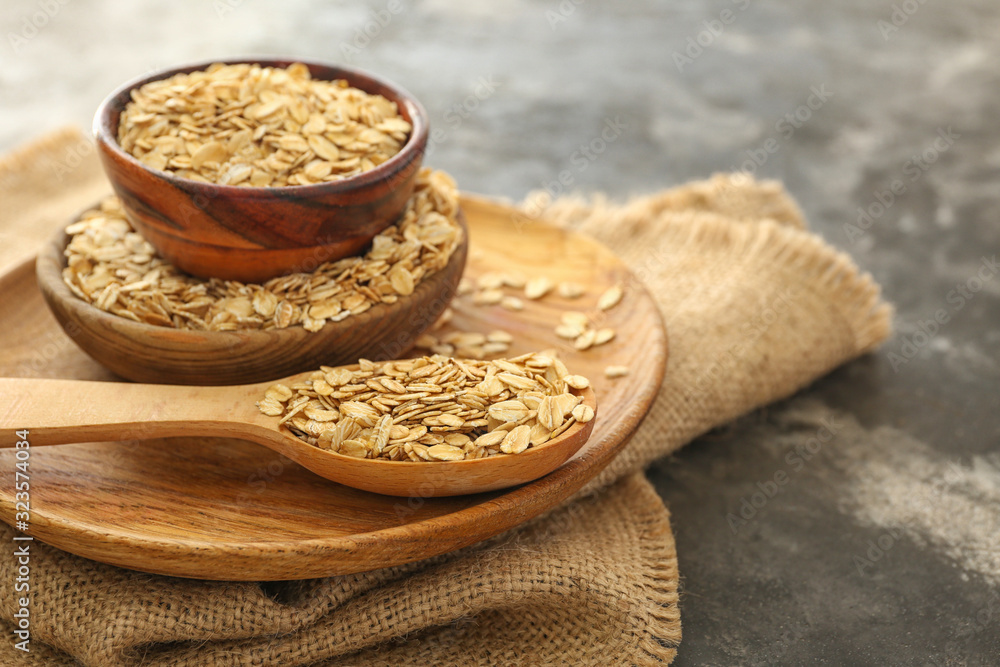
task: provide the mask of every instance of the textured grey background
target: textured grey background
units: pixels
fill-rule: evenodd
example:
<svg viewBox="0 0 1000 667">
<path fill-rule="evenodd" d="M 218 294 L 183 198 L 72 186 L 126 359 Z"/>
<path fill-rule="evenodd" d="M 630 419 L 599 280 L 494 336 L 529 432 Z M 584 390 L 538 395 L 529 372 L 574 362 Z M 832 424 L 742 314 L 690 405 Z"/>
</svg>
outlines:
<svg viewBox="0 0 1000 667">
<path fill-rule="evenodd" d="M 780 178 L 803 206 L 813 228 L 872 272 L 896 307 L 896 336 L 877 354 L 845 366 L 798 397 L 703 438 L 649 473 L 673 512 L 682 573 L 684 638 L 676 664 L 1000 665 L 1000 278 L 982 262 L 1000 250 L 1000 129 L 1000 5 L 984 0 L 841 1 L 714 0 L 666 2 L 398 0 L 401 11 L 367 38 L 358 37 L 388 3 L 211 1 L 5 0 L 0 7 L 0 150 L 67 122 L 86 125 L 100 99 L 121 81 L 177 62 L 245 54 L 281 54 L 352 63 L 399 81 L 424 101 L 439 132 L 429 163 L 450 171 L 465 190 L 514 198 L 553 184 L 559 171 L 569 170 L 576 188 L 626 197 L 745 165 L 759 176 Z M 613 120 L 628 126 L 594 160 L 572 156 Z M 850 230 L 860 206 L 876 213 L 868 229 Z M 940 309 L 949 319 L 928 337 L 919 328 Z M 734 520 L 746 500 L 760 505 L 745 524 Z M 896 180 L 899 193 L 881 213 L 877 204 Z M 787 476 L 772 498 L 762 496 L 779 471 Z M 834 437 L 816 449 L 824 418 Z M 953 138 L 933 148 L 940 132 Z"/>
</svg>

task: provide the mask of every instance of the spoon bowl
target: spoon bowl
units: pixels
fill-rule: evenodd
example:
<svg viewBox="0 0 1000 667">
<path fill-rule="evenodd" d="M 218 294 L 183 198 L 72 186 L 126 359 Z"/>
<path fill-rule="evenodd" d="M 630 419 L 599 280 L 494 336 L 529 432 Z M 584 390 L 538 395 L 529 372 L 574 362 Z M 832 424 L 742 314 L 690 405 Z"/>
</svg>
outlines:
<svg viewBox="0 0 1000 667">
<path fill-rule="evenodd" d="M 453 298 L 466 264 L 468 233 L 461 211 L 458 217 L 463 229 L 462 239 L 445 267 L 422 280 L 411 294 L 392 304 L 379 303 L 365 312 L 337 322 L 329 322 L 318 332 L 308 332 L 301 326 L 267 330 L 201 331 L 166 327 L 132 321 L 97 308 L 74 295 L 63 281 L 62 272 L 66 265 L 67 234 L 61 231 L 40 251 L 36 261 L 37 283 L 47 304 L 66 334 L 94 359 L 123 378 L 139 382 L 163 384 L 230 385 L 272 380 L 322 365 L 344 364 L 362 358 L 381 360 L 401 357 L 421 334 L 434 323 Z"/>
<path fill-rule="evenodd" d="M 180 436 L 225 437 L 247 439 L 280 453 L 318 475 L 354 488 L 391 496 L 428 497 L 452 496 L 484 492 L 519 485 L 539 478 L 556 469 L 579 450 L 591 434 L 595 420 L 575 424 L 552 440 L 514 455 L 501 455 L 475 460 L 419 462 L 356 458 L 318 448 L 300 439 L 278 423 L 280 418 L 263 415 L 255 405 L 273 382 L 220 387 L 136 384 L 127 386 L 127 400 L 123 400 L 121 384 L 69 380 L 0 378 L 0 395 L 13 397 L 13 404 L 0 417 L 0 447 L 15 447 L 26 430 L 30 447 L 107 440 L 147 439 Z M 596 397 L 590 388 L 580 392 L 584 403 L 597 411 Z M 280 380 L 289 386 L 308 379 L 312 373 L 306 372 Z"/>
</svg>

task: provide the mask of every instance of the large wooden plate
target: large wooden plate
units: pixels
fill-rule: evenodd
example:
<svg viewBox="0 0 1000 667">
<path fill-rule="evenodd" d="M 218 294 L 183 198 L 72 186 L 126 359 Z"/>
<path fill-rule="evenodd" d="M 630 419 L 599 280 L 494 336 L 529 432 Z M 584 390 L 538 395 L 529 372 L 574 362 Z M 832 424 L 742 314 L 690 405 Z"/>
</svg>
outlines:
<svg viewBox="0 0 1000 667">
<path fill-rule="evenodd" d="M 579 453 L 551 474 L 521 487 L 485 494 L 446 498 L 393 498 L 351 489 L 322 479 L 263 447 L 237 440 L 191 438 L 36 447 L 30 453 L 30 534 L 61 549 L 102 562 L 153 573 L 217 580 L 287 580 L 353 573 L 410 562 L 461 548 L 516 526 L 567 498 L 601 470 L 626 443 L 650 407 L 664 374 L 667 356 L 666 333 L 653 299 L 609 250 L 586 237 L 522 218 L 509 208 L 480 198 L 464 198 L 471 239 L 468 275 L 498 271 L 576 281 L 589 289 L 584 297 L 571 301 L 552 294 L 514 313 L 497 306 L 473 306 L 470 295 L 456 299 L 453 326 L 466 331 L 505 329 L 516 336 L 509 355 L 556 346 L 570 369 L 592 378 L 600 413 L 591 439 Z M 31 261 L 0 277 L 0 375 L 119 381 L 75 346 L 48 312 L 36 284 Z M 580 353 L 552 332 L 563 312 L 582 309 L 618 332 L 616 340 Z M 0 451 L 0 519 L 14 525 L 14 450 Z M 594 308 L 599 293 L 616 283 L 626 286 L 623 302 L 606 313 Z M 606 380 L 602 370 L 612 364 L 630 367 L 627 378 Z M 130 400 L 125 383 L 120 400 Z M 1 396 L 0 408 L 12 397 Z"/>
</svg>

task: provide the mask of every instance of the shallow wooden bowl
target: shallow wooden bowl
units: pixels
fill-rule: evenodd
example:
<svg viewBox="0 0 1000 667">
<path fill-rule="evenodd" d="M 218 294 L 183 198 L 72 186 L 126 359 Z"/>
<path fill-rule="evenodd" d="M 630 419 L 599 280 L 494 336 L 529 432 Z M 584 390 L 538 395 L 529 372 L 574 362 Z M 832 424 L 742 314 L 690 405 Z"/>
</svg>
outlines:
<svg viewBox="0 0 1000 667">
<path fill-rule="evenodd" d="M 420 282 L 412 294 L 392 304 L 379 304 L 339 322 L 329 322 L 318 332 L 307 332 L 301 325 L 281 329 L 219 332 L 184 330 L 135 322 L 96 308 L 73 295 L 62 279 L 68 236 L 62 231 L 40 252 L 36 261 L 37 282 L 47 304 L 67 335 L 94 359 L 123 378 L 144 383 L 218 385 L 241 384 L 267 381 L 326 365 L 354 364 L 361 358 L 380 360 L 400 358 L 413 344 L 417 337 L 434 323 L 453 298 L 466 263 L 468 233 L 462 215 L 463 239 L 444 268 Z"/>
<path fill-rule="evenodd" d="M 229 64 L 247 62 L 281 68 L 302 61 L 316 80 L 344 79 L 353 87 L 383 96 L 396 103 L 402 116 L 414 127 L 400 152 L 373 170 L 339 181 L 300 186 L 254 188 L 201 183 L 148 167 L 120 147 L 117 140 L 119 118 L 134 89 L 152 81 L 207 68 L 214 60 L 161 71 L 126 84 L 112 93 L 101 103 L 94 120 L 95 139 L 104 169 L 133 226 L 166 258 L 192 275 L 257 282 L 285 273 L 308 271 L 325 261 L 355 254 L 377 234 L 398 219 L 412 193 L 427 143 L 428 124 L 425 110 L 414 97 L 398 86 L 359 70 L 291 59 L 241 59 L 224 61 Z"/>
</svg>

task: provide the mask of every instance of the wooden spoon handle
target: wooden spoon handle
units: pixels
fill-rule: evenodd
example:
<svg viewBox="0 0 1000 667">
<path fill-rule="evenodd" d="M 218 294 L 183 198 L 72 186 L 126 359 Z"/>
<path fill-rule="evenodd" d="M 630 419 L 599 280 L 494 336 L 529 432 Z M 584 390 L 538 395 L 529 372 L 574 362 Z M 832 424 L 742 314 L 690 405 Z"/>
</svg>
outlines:
<svg viewBox="0 0 1000 667">
<path fill-rule="evenodd" d="M 216 436 L 245 437 L 260 428 L 241 422 L 254 421 L 256 395 L 253 386 L 229 387 L 212 387 L 130 384 L 50 379 L 24 379 L 0 378 L 0 401 L 4 406 L 0 415 L 0 447 L 12 447 L 19 439 L 17 431 L 28 430 L 30 445 L 44 445 L 105 440 L 140 439 L 179 436 Z"/>
</svg>

